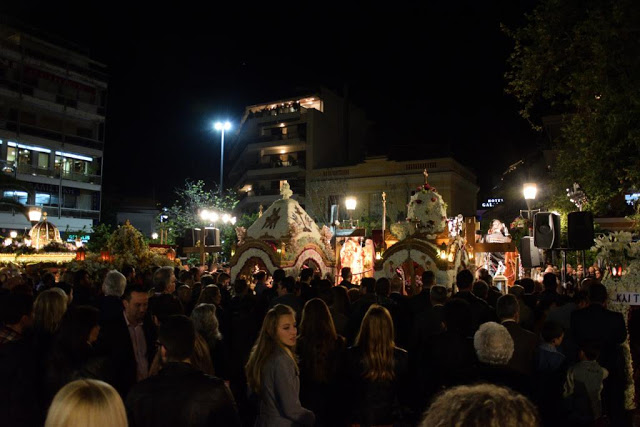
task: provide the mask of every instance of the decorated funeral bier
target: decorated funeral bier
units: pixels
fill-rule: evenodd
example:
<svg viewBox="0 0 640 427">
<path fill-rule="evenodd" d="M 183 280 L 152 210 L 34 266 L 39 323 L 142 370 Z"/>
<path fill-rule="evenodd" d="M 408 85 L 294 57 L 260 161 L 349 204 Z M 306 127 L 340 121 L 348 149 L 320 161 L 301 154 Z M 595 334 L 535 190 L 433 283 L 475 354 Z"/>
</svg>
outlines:
<svg viewBox="0 0 640 427">
<path fill-rule="evenodd" d="M 437 282 L 443 284 L 452 284 L 458 266 L 466 266 L 469 262 L 466 242 L 463 236 L 464 222 L 462 215 L 448 221 L 446 214 L 446 204 L 437 190 L 428 183 L 428 172 L 424 170 L 425 183 L 415 191 L 411 197 L 407 207 L 407 221 L 391 224 L 391 239 L 385 237 L 388 247 L 376 265 L 375 278 L 385 277 L 391 278 L 398 274 L 413 285 L 425 270 L 431 270 L 436 274 Z M 390 240 L 398 239 L 392 242 L 389 247 Z"/>
<path fill-rule="evenodd" d="M 295 199 L 291 198 L 292 192 L 288 183 L 284 181 L 281 190 L 282 199 L 277 200 L 247 229 L 237 226 L 236 231 L 238 239 L 237 249 L 230 262 L 232 280 L 248 277 L 259 269 L 272 273 L 279 268 L 284 269 L 288 275 L 295 275 L 305 267 L 310 267 L 324 275 L 332 272 L 335 260 L 332 248 L 330 243 L 332 234 L 329 228 L 324 225 L 321 230 Z"/>
<path fill-rule="evenodd" d="M 631 233 L 625 232 L 616 232 L 595 239 L 596 256 L 608 267 L 602 280 L 602 284 L 606 286 L 609 298 L 606 308 L 622 313 L 626 324 L 628 333 L 626 341 L 622 344 L 627 380 L 625 391 L 625 408 L 629 410 L 636 408 L 638 394 L 636 388 L 639 383 L 635 373 L 640 372 L 640 342 L 633 342 L 637 340 L 640 324 L 640 242 L 633 242 Z"/>
</svg>

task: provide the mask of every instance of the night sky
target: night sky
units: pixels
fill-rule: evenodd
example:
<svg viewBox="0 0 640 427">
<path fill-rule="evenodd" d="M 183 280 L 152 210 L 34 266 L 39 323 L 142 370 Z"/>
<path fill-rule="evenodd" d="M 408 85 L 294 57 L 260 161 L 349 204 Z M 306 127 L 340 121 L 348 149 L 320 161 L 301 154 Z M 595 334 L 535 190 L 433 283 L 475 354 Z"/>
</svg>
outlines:
<svg viewBox="0 0 640 427">
<path fill-rule="evenodd" d="M 381 7 L 357 7 L 326 3 L 238 2 L 223 6 L 214 1 L 208 6 L 177 2 L 170 8 L 156 2 L 147 4 L 112 2 L 24 2 L 0 7 L 0 12 L 89 48 L 91 57 L 108 65 L 109 83 L 105 153 L 104 193 L 107 200 L 124 196 L 156 197 L 166 203 L 172 199 L 172 190 L 187 178 L 217 181 L 220 150 L 219 134 L 211 130 L 212 120 L 224 118 L 238 123 L 246 105 L 284 98 L 321 85 L 340 92 L 347 84 L 351 98 L 376 124 L 377 142 L 367 150 L 372 155 L 394 150 L 413 157 L 426 155 L 435 145 L 475 170 L 484 195 L 491 186 L 491 176 L 533 149 L 540 138 L 517 113 L 518 106 L 504 91 L 505 62 L 512 44 L 500 31 L 500 22 L 512 26 L 523 22 L 523 13 L 531 9 L 535 1 L 506 1 L 494 2 L 420 2 L 416 4 L 388 3 Z"/>
</svg>

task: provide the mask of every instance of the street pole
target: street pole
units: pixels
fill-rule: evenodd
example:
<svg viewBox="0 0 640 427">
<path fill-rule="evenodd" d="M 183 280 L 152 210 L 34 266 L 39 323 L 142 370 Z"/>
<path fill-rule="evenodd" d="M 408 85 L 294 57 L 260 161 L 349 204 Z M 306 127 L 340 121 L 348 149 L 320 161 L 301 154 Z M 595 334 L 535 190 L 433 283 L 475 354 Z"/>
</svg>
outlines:
<svg viewBox="0 0 640 427">
<path fill-rule="evenodd" d="M 222 128 L 221 133 L 221 149 L 220 170 L 220 185 L 219 192 L 222 197 L 223 187 L 223 169 L 224 149 L 224 138 L 225 132 L 224 128 Z"/>
</svg>

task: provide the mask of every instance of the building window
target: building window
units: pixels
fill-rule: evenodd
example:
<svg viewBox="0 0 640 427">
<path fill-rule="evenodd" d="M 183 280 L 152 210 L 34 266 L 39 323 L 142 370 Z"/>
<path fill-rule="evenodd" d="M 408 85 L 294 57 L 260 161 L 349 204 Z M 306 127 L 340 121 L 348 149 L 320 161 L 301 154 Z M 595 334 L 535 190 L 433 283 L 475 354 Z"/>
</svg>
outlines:
<svg viewBox="0 0 640 427">
<path fill-rule="evenodd" d="M 59 200 L 58 194 L 42 193 L 36 193 L 35 198 L 35 204 L 39 206 L 58 206 Z"/>
<path fill-rule="evenodd" d="M 24 149 L 20 149 L 18 150 L 19 154 L 19 158 L 18 163 L 24 165 L 31 165 L 32 163 L 32 153 L 30 150 Z"/>
<path fill-rule="evenodd" d="M 28 193 L 23 191 L 15 191 L 12 190 L 8 191 L 4 191 L 3 193 L 3 197 L 12 199 L 18 202 L 23 204 L 27 204 L 28 198 Z"/>
<path fill-rule="evenodd" d="M 48 169 L 49 167 L 49 154 L 47 153 L 38 153 L 38 168 L 43 169 Z"/>
<path fill-rule="evenodd" d="M 10 162 L 15 162 L 16 160 L 17 149 L 14 147 L 8 147 L 7 150 L 7 161 Z"/>
</svg>

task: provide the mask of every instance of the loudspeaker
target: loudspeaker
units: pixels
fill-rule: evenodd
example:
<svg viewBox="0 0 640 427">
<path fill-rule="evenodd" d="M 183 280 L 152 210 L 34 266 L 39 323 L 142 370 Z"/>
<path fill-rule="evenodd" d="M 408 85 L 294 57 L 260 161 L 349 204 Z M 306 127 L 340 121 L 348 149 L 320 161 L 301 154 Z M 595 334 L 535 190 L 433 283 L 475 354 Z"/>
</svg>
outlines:
<svg viewBox="0 0 640 427">
<path fill-rule="evenodd" d="M 206 231 L 205 240 L 205 246 L 220 246 L 220 230 L 217 228 L 209 227 L 205 227 L 205 233 Z"/>
<path fill-rule="evenodd" d="M 559 215 L 549 212 L 539 212 L 534 215 L 534 244 L 537 248 L 544 249 L 552 249 L 558 247 L 560 243 L 560 219 Z"/>
<path fill-rule="evenodd" d="M 568 214 L 568 245 L 570 249 L 586 250 L 590 249 L 594 244 L 594 227 L 593 216 L 591 212 L 572 212 Z"/>
<path fill-rule="evenodd" d="M 526 236 L 521 239 L 519 251 L 520 253 L 522 266 L 525 268 L 531 268 L 538 267 L 542 266 L 542 262 L 543 258 L 540 250 L 534 246 L 534 238 Z"/>
</svg>

